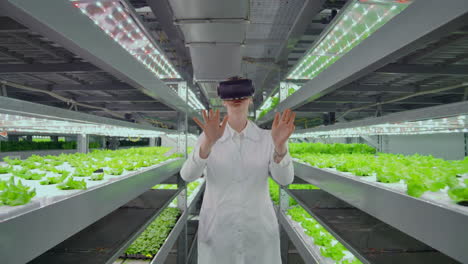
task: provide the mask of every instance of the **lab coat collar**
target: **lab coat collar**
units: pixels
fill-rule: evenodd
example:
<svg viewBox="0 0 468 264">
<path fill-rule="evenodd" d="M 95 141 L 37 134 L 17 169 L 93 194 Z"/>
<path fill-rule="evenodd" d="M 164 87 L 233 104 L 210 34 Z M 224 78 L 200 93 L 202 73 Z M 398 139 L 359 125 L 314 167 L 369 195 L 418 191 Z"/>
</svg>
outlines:
<svg viewBox="0 0 468 264">
<path fill-rule="evenodd" d="M 249 119 L 247 125 L 243 130 L 245 137 L 253 141 L 258 141 L 260 138 L 260 128 L 255 124 L 251 121 Z M 228 123 L 223 135 L 219 140 L 221 142 L 233 137 L 235 130 L 230 127 Z"/>
</svg>

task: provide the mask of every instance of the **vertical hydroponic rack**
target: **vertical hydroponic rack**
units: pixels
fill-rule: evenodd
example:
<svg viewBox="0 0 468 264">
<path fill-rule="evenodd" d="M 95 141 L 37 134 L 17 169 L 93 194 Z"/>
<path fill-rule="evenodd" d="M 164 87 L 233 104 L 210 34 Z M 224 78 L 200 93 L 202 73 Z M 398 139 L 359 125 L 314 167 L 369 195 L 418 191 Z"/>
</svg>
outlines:
<svg viewBox="0 0 468 264">
<path fill-rule="evenodd" d="M 257 89 L 249 116 L 260 126 L 268 129 L 276 112 L 291 108 L 297 113 L 296 128 L 290 142 L 365 143 L 381 153 L 430 155 L 447 160 L 462 160 L 468 152 L 466 116 L 468 112 L 468 6 L 465 0 L 320 0 L 316 1 L 214 0 L 146 0 L 54 0 L 49 1 L 5 0 L 0 5 L 0 158 L 11 157 L 0 164 L 0 194 L 15 189 L 22 195 L 0 199 L 0 254 L 2 263 L 130 263 L 136 258 L 144 258 L 152 263 L 196 263 L 197 213 L 205 186 L 202 178 L 194 189 L 183 182 L 178 173 L 200 130 L 192 120 L 203 109 L 223 109 L 216 90 L 217 82 L 237 74 L 252 79 Z M 450 200 L 445 193 L 427 192 L 418 197 L 408 195 L 405 187 L 383 183 L 332 168 L 320 168 L 300 159 L 294 159 L 295 184 L 311 184 L 315 186 L 273 187 L 280 194 L 277 209 L 282 245 L 282 263 L 354 264 L 359 263 L 467 263 L 467 207 Z M 328 249 L 316 245 L 289 213 L 292 208 L 301 208 L 321 229 L 346 248 L 346 258 L 339 260 L 324 256 Z M 129 248 L 151 230 L 168 208 L 179 208 L 179 213 L 158 250 L 150 254 L 127 254 Z M 143 148 L 118 147 L 119 139 L 138 146 Z M 34 143 L 45 138 L 53 143 Z M 467 175 L 458 175 L 461 182 Z M 101 150 L 106 146 L 114 151 Z"/>
</svg>

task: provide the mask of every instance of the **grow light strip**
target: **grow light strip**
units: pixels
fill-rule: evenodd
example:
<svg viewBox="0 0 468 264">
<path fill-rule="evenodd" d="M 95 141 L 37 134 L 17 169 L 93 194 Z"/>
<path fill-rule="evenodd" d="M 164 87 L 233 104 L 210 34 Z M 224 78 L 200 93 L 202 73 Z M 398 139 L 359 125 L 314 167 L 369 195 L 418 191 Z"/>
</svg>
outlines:
<svg viewBox="0 0 468 264">
<path fill-rule="evenodd" d="M 205 109 L 204 105 L 199 101 L 197 97 L 194 93 L 190 88 L 187 88 L 188 92 L 188 102 L 191 107 L 196 110 L 200 110 Z"/>
<path fill-rule="evenodd" d="M 450 133 L 464 133 L 468 132 L 468 115 L 460 115 L 451 117 L 407 122 L 388 124 L 383 124 L 361 127 L 340 129 L 329 131 L 312 131 L 300 133 L 295 133 L 290 137 L 295 138 L 304 138 L 327 137 L 354 137 L 378 135 L 416 135 L 427 134 Z"/>
<path fill-rule="evenodd" d="M 287 78 L 295 80 L 309 80 L 313 78 L 330 65 L 340 58 L 386 23 L 405 9 L 412 2 L 408 1 L 376 1 L 370 2 L 363 0 L 351 4 L 337 20 L 333 27 L 327 32 L 322 37 L 308 52 L 301 61 L 294 68 Z"/>
<path fill-rule="evenodd" d="M 160 79 L 180 79 L 181 77 L 178 73 L 165 57 L 153 43 L 150 36 L 147 35 L 146 31 L 139 26 L 129 9 L 124 4 L 117 0 L 109 1 L 72 1 L 73 5 L 79 9 L 85 15 L 89 18 L 110 37 Z"/>
<path fill-rule="evenodd" d="M 40 118 L 0 113 L 0 129 L 9 133 L 14 132 L 18 132 L 58 134 L 80 134 L 99 135 L 110 136 L 133 137 L 157 137 L 166 133 L 161 131 L 131 128 L 109 125 L 89 123 L 84 123 L 68 121 L 45 119 L 47 118 Z"/>
</svg>

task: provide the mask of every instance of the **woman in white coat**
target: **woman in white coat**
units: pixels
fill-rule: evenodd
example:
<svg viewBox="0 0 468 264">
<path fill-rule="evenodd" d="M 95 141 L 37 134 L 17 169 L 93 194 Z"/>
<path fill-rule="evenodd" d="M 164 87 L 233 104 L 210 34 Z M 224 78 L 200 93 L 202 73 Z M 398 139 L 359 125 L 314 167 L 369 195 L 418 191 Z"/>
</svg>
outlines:
<svg viewBox="0 0 468 264">
<path fill-rule="evenodd" d="M 274 120 L 271 131 L 261 129 L 247 119 L 249 106 L 252 102 L 253 87 L 250 96 L 231 100 L 223 100 L 223 104 L 227 109 L 227 114 L 221 124 L 219 111 L 202 112 L 204 123 L 194 117 L 194 120 L 203 130 L 194 149 L 181 169 L 181 177 L 186 181 L 193 181 L 200 177 L 206 167 L 206 188 L 199 219 L 198 246 L 198 264 L 281 264 L 280 250 L 279 229 L 277 220 L 269 194 L 268 179 L 269 172 L 275 181 L 282 185 L 287 185 L 292 183 L 294 175 L 292 162 L 288 152 L 287 143 L 288 139 L 294 130 L 295 113 L 288 109 L 281 115 L 277 113 Z"/>
</svg>

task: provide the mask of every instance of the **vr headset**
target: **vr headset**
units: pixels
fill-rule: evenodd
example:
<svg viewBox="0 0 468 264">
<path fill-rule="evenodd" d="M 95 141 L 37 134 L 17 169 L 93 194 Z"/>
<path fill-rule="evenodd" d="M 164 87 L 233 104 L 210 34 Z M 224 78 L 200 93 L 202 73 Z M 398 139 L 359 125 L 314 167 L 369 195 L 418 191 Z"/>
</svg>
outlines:
<svg viewBox="0 0 468 264">
<path fill-rule="evenodd" d="M 217 92 L 219 97 L 223 100 L 230 100 L 241 99 L 253 96 L 255 90 L 252 81 L 248 79 L 237 79 L 235 80 L 230 80 L 221 82 L 217 88 Z"/>
</svg>

